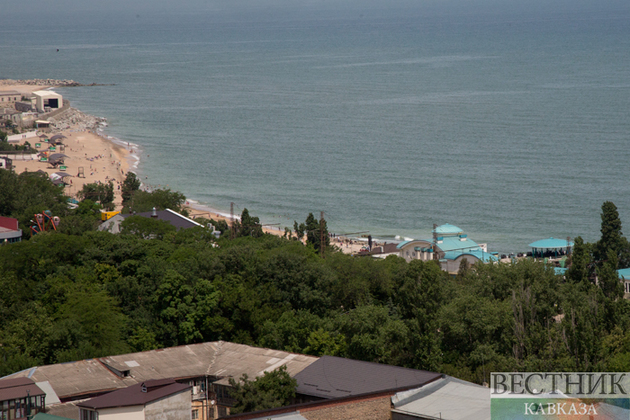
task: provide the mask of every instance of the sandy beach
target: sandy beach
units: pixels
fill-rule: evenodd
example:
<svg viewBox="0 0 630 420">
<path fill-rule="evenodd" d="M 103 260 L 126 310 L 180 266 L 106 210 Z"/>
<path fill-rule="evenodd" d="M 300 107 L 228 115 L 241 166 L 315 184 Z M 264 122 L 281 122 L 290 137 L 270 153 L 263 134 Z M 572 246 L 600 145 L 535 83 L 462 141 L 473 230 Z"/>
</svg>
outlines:
<svg viewBox="0 0 630 420">
<path fill-rule="evenodd" d="M 50 175 L 56 172 L 64 172 L 71 175 L 65 179 L 68 184 L 65 188 L 66 195 L 74 198 L 86 183 L 107 183 L 111 181 L 114 185 L 116 210 L 122 207 L 121 191 L 119 186 L 123 181 L 129 168 L 128 158 L 131 152 L 125 148 L 98 134 L 96 130 L 97 119 L 82 113 L 74 108 L 70 108 L 58 116 L 49 119 L 51 126 L 49 130 L 43 130 L 37 133 L 50 137 L 59 133 L 66 137 L 62 140 L 64 144 L 57 147 L 54 153 L 61 153 L 67 156 L 64 161 L 65 169 L 55 168 L 48 163 L 33 159 L 30 155 L 16 156 L 13 161 L 13 165 L 15 173 L 43 171 Z M 31 85 L 1 84 L 0 90 L 15 90 L 24 94 L 47 88 L 49 86 Z M 39 137 L 20 140 L 19 144 L 24 144 L 27 140 L 33 147 L 37 143 L 41 145 L 37 150 L 44 151 L 50 146 Z"/>
</svg>

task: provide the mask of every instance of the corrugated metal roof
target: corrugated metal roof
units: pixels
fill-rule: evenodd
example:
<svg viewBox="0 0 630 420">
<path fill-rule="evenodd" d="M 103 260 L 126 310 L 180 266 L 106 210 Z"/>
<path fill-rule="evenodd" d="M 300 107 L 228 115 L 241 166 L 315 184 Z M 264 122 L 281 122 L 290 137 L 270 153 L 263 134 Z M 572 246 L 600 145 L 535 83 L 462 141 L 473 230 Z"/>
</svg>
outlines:
<svg viewBox="0 0 630 420">
<path fill-rule="evenodd" d="M 413 239 L 415 240 L 410 240 L 402 242 L 399 244 L 397 246 L 398 249 L 402 249 L 405 246 L 411 243 L 420 242 L 428 244 L 432 244 L 432 240 L 424 239 Z"/>
<path fill-rule="evenodd" d="M 301 415 L 297 412 L 292 412 L 294 413 L 286 413 L 280 414 L 261 417 L 256 418 L 250 420 L 307 420 L 306 418 Z"/>
<path fill-rule="evenodd" d="M 227 342 L 222 342 L 215 361 L 208 367 L 208 375 L 220 377 L 226 377 L 216 382 L 228 386 L 230 376 L 238 380 L 243 374 L 247 374 L 250 379 L 257 377 L 285 365 L 290 376 L 294 376 L 319 359 L 314 356 L 310 356 L 269 349 L 248 346 Z"/>
<path fill-rule="evenodd" d="M 295 376 L 298 383 L 296 392 L 300 394 L 329 399 L 396 389 L 411 386 L 418 386 L 423 385 L 441 376 L 440 374 L 426 371 L 368 362 L 329 356 L 323 356 Z"/>
<path fill-rule="evenodd" d="M 190 386 L 185 384 L 181 384 L 171 380 L 169 381 L 148 381 L 128 387 L 124 389 L 120 389 L 98 397 L 77 404 L 78 407 L 97 409 L 143 405 L 173 395 L 189 390 Z"/>
<path fill-rule="evenodd" d="M 469 255 L 473 256 L 479 260 L 486 262 L 493 262 L 498 261 L 498 258 L 490 253 L 486 252 L 479 248 L 477 249 L 468 250 L 462 251 L 450 251 L 445 253 L 444 259 L 449 260 L 454 260 L 462 256 Z"/>
<path fill-rule="evenodd" d="M 393 411 L 423 418 L 439 418 L 451 420 L 482 420 L 491 418 L 490 408 L 490 390 L 485 387 L 451 377 L 439 379 L 420 388 L 399 393 L 392 397 Z"/>
<path fill-rule="evenodd" d="M 129 354 L 37 367 L 11 375 L 10 378 L 31 377 L 37 382 L 48 381 L 55 392 L 62 399 L 124 388 L 149 380 L 174 378 L 179 379 L 208 376 L 240 378 L 244 372 L 252 378 L 286 364 L 288 373 L 293 376 L 319 358 L 303 355 L 227 342 L 217 341 L 155 350 Z M 116 374 L 114 370 L 122 374 L 128 372 L 129 376 L 123 377 Z M 229 380 L 225 379 L 221 383 L 227 384 Z"/>
<path fill-rule="evenodd" d="M 40 389 L 31 379 L 25 378 L 13 378 L 11 379 L 5 379 L 0 382 L 0 401 L 4 401 L 27 397 L 28 396 L 34 396 L 45 395 L 45 392 Z"/>
<path fill-rule="evenodd" d="M 164 210 L 156 211 L 157 219 L 160 220 L 165 221 L 169 223 L 178 229 L 185 229 L 197 226 L 203 226 L 197 222 L 169 209 Z M 148 212 L 144 212 L 135 214 L 121 214 L 122 217 L 125 218 L 133 216 L 141 216 L 147 218 L 152 218 L 153 211 Z"/>
<path fill-rule="evenodd" d="M 529 244 L 529 247 L 533 248 L 552 249 L 565 248 L 568 246 L 573 246 L 574 244 L 573 242 L 569 242 L 565 239 L 560 239 L 551 238 L 539 240 Z"/>
<path fill-rule="evenodd" d="M 470 239 L 466 238 L 462 240 L 458 237 L 444 237 L 441 242 L 437 241 L 439 242 L 435 245 L 445 252 L 456 250 L 470 249 L 473 250 L 479 248 L 479 245 L 474 241 Z"/>
</svg>

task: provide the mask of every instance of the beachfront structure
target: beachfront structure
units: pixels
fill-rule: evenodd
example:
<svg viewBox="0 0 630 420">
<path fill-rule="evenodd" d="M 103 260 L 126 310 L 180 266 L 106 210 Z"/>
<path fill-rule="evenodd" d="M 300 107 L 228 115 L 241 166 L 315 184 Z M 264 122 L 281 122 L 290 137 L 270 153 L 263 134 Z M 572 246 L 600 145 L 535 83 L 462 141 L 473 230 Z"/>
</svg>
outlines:
<svg viewBox="0 0 630 420">
<path fill-rule="evenodd" d="M 36 107 L 39 112 L 47 112 L 51 110 L 60 109 L 63 105 L 63 100 L 62 95 L 52 91 L 45 90 L 43 91 L 32 92 L 36 99 Z"/>
<path fill-rule="evenodd" d="M 12 159 L 11 159 L 7 157 L 0 157 L 0 169 L 11 170 L 12 168 Z"/>
<path fill-rule="evenodd" d="M 399 251 L 399 256 L 403 258 L 407 261 L 418 260 L 426 261 L 433 260 L 439 261 L 441 268 L 450 273 L 456 273 L 459 269 L 461 263 L 464 259 L 471 265 L 479 261 L 486 263 L 498 261 L 497 257 L 492 254 L 488 253 L 486 244 L 479 244 L 467 237 L 463 230 L 456 226 L 448 224 L 433 227 L 433 239 L 429 239 L 411 240 L 400 243 L 397 247 Z"/>
<path fill-rule="evenodd" d="M 548 238 L 536 241 L 528 245 L 532 248 L 532 257 L 537 258 L 556 257 L 570 254 L 570 248 L 575 244 L 567 239 Z"/>
<path fill-rule="evenodd" d="M 6 106 L 11 104 L 11 105 L 20 100 L 22 95 L 19 92 L 12 90 L 8 91 L 0 91 L 0 106 Z"/>
<path fill-rule="evenodd" d="M 0 217 L 0 245 L 9 243 L 20 242 L 22 235 L 22 230 L 19 228 L 17 219 L 6 217 Z"/>
<path fill-rule="evenodd" d="M 617 270 L 620 281 L 623 283 L 625 296 L 626 298 L 630 297 L 630 268 L 627 268 L 623 269 Z"/>
</svg>

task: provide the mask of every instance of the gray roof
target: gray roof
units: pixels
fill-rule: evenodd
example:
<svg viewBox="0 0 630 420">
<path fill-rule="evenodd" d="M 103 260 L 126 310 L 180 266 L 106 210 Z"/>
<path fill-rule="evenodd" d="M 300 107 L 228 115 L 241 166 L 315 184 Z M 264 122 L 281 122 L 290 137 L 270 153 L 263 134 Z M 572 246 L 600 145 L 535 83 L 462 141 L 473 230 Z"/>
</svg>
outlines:
<svg viewBox="0 0 630 420">
<path fill-rule="evenodd" d="M 409 387 L 420 386 L 439 378 L 441 374 L 420 370 L 411 369 L 394 366 L 329 356 L 323 356 L 294 376 L 298 383 L 296 392 L 300 394 L 329 399 L 405 388 Z"/>
<path fill-rule="evenodd" d="M 68 418 L 66 417 L 62 417 L 40 412 L 33 416 L 33 420 L 68 420 Z"/>
<path fill-rule="evenodd" d="M 293 412 L 291 413 L 285 413 L 273 415 L 270 415 L 262 417 L 258 417 L 250 420 L 308 420 L 303 416 L 298 413 L 300 412 Z"/>
<path fill-rule="evenodd" d="M 202 225 L 170 209 L 156 211 L 157 217 L 158 220 L 162 220 L 168 222 L 179 230 L 180 229 L 184 228 L 184 229 Z M 125 218 L 132 216 L 140 216 L 148 218 L 151 218 L 153 212 L 141 212 L 143 213 L 129 214 L 121 214 L 122 217 Z"/>
<path fill-rule="evenodd" d="M 143 405 L 189 390 L 191 386 L 178 383 L 173 380 L 155 380 L 153 381 L 148 381 L 102 395 L 77 404 L 78 407 L 97 409 Z"/>
<path fill-rule="evenodd" d="M 96 393 L 124 388 L 149 380 L 174 378 L 181 379 L 208 376 L 220 378 L 234 377 L 239 378 L 245 372 L 251 378 L 261 375 L 264 371 L 272 370 L 285 364 L 289 374 L 293 376 L 315 361 L 316 357 L 308 356 L 220 341 L 216 341 L 148 351 L 58 364 L 35 367 L 13 374 L 11 378 L 28 377 L 38 382 L 48 381 L 61 400 L 92 395 Z"/>
<path fill-rule="evenodd" d="M 31 379 L 25 378 L 11 378 L 9 379 L 4 379 L 0 381 L 0 401 L 4 401 L 27 397 L 28 395 L 33 396 L 46 395 Z"/>
<path fill-rule="evenodd" d="M 439 379 L 420 388 L 398 393 L 392 397 L 392 418 L 397 419 L 396 412 L 406 416 L 400 418 L 409 418 L 408 416 L 424 419 L 441 418 L 447 420 L 479 420 L 490 419 L 490 389 L 485 387 L 451 377 L 446 377 Z"/>
</svg>

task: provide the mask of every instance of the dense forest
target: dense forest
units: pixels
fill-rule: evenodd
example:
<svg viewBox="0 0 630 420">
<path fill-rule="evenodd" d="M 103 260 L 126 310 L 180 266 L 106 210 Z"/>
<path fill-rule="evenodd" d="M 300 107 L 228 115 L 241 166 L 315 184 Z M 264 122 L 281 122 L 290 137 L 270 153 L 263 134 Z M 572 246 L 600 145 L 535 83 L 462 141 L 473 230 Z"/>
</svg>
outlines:
<svg viewBox="0 0 630 420">
<path fill-rule="evenodd" d="M 225 232 L 218 240 L 205 227 L 177 231 L 149 219 L 129 223 L 120 235 L 96 231 L 101 203 L 91 200 L 88 193 L 76 209 L 69 209 L 63 191 L 38 174 L 0 171 L 0 215 L 18 218 L 26 236 L 22 242 L 0 246 L 0 376 L 32 366 L 215 340 L 229 341 L 313 355 L 331 355 L 430 370 L 481 383 L 488 380 L 491 371 L 630 371 L 630 309 L 615 270 L 628 266 L 629 242 L 623 237 L 617 209 L 610 201 L 602 206 L 602 238 L 592 245 L 576 238 L 566 279 L 555 274 L 553 267 L 528 259 L 506 264 L 463 266 L 457 276 L 449 276 L 434 262 L 407 262 L 395 256 L 382 260 L 346 255 L 327 246 L 322 256 L 314 235 L 307 245 L 294 239 L 263 234 L 257 218 L 244 213 L 238 236 Z M 183 195 L 165 190 L 152 194 L 137 190 L 137 181 L 127 179 L 126 207 L 158 206 L 181 209 Z M 47 208 L 62 218 L 58 231 L 28 235 L 29 220 Z M 304 231 L 319 223 L 311 215 L 305 224 L 295 226 Z"/>
</svg>

